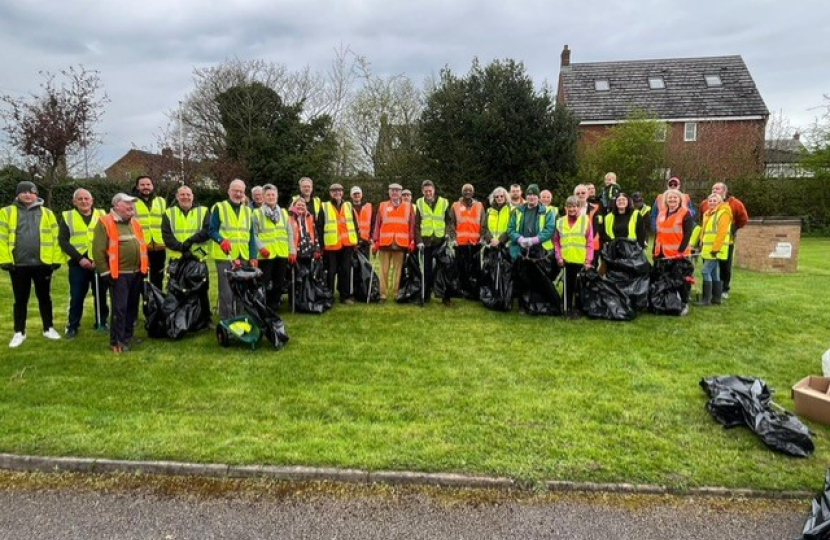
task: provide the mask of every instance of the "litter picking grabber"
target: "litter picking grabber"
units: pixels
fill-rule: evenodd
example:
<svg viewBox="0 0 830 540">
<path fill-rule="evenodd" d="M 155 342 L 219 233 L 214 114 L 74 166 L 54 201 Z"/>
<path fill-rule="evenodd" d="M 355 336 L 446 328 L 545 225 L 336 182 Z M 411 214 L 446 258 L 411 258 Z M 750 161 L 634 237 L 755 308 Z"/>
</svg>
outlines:
<svg viewBox="0 0 830 540">
<path fill-rule="evenodd" d="M 424 265 L 425 261 L 425 257 L 423 248 L 419 248 L 419 259 L 421 274 L 421 307 L 425 306 L 425 290 L 426 286 L 425 279 L 425 269 Z"/>
<path fill-rule="evenodd" d="M 567 300 L 568 296 L 567 285 L 568 280 L 567 279 L 567 266 L 563 266 L 562 270 L 563 276 L 563 315 L 567 315 Z"/>
<path fill-rule="evenodd" d="M 367 299 L 366 303 L 369 305 L 371 298 L 372 285 L 374 276 L 374 269 L 373 258 L 375 257 L 370 251 L 370 265 L 371 269 L 370 278 L 367 290 Z"/>
<path fill-rule="evenodd" d="M 100 328 L 102 324 L 100 310 L 101 302 L 99 279 L 98 273 L 96 271 L 94 274 L 94 280 L 95 292 L 94 305 L 96 317 L 96 330 Z"/>
<path fill-rule="evenodd" d="M 292 279 L 291 288 L 291 312 L 295 314 L 296 302 L 296 293 L 297 295 L 296 286 L 296 261 L 295 264 L 292 264 L 291 273 L 291 281 Z"/>
</svg>

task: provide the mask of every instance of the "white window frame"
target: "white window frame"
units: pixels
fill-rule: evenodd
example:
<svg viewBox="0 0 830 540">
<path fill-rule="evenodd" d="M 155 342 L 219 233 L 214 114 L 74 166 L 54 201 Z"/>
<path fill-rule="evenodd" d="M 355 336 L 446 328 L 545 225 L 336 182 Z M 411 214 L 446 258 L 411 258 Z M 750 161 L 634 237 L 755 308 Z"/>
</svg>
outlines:
<svg viewBox="0 0 830 540">
<path fill-rule="evenodd" d="M 605 92 L 610 91 L 610 79 L 597 79 L 593 82 L 595 82 L 595 90 L 599 92 Z"/>
<path fill-rule="evenodd" d="M 660 75 L 653 75 L 648 77 L 649 88 L 653 90 L 661 90 L 666 88 L 665 79 Z"/>
<path fill-rule="evenodd" d="M 697 122 L 685 122 L 684 125 L 684 142 L 695 142 L 697 139 Z"/>
<path fill-rule="evenodd" d="M 705 74 L 704 77 L 706 83 L 708 87 L 719 87 L 723 85 L 722 79 L 719 74 Z"/>
</svg>

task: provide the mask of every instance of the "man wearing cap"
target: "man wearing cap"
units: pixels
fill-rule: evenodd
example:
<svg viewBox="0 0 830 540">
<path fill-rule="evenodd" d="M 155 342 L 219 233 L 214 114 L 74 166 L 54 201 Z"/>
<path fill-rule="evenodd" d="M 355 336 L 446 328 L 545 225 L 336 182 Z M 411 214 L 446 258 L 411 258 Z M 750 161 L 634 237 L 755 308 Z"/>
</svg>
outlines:
<svg viewBox="0 0 830 540">
<path fill-rule="evenodd" d="M 358 248 L 368 260 L 371 246 L 373 208 L 371 203 L 364 202 L 362 190 L 359 186 L 353 186 L 350 191 L 350 196 L 353 210 L 357 217 L 359 230 L 359 237 Z"/>
<path fill-rule="evenodd" d="M 373 238 L 373 252 L 380 252 L 381 264 L 380 297 L 381 301 L 386 301 L 389 292 L 395 299 L 399 286 L 405 251 L 415 252 L 415 220 L 411 205 L 403 202 L 402 197 L 402 186 L 397 183 L 393 183 L 388 186 L 389 200 L 380 203 L 375 223 Z M 389 278 L 390 266 L 393 270 L 393 277 L 390 290 Z"/>
<path fill-rule="evenodd" d="M 677 177 L 671 177 L 667 183 L 667 189 L 679 190 L 683 196 L 681 200 L 681 205 L 688 210 L 693 218 L 696 216 L 695 208 L 688 194 L 682 192 L 680 179 Z M 656 231 L 656 224 L 659 213 L 665 210 L 666 206 L 664 199 L 664 193 L 660 193 L 656 198 L 651 211 L 651 229 Z"/>
<path fill-rule="evenodd" d="M 745 226 L 748 221 L 748 213 L 743 203 L 735 197 L 729 194 L 727 185 L 721 181 L 713 185 L 711 192 L 720 195 L 729 206 L 732 212 L 733 219 L 729 239 L 727 259 L 719 259 L 719 274 L 722 284 L 722 293 L 721 297 L 724 299 L 729 299 L 734 251 L 734 241 L 737 231 Z M 708 198 L 701 203 L 699 208 L 701 217 L 709 210 Z"/>
<path fill-rule="evenodd" d="M 329 188 L 330 200 L 322 205 L 324 262 L 329 290 L 335 292 L 335 280 L 341 303 L 353 304 L 351 282 L 352 261 L 354 254 L 354 250 L 358 242 L 358 223 L 354 212 L 351 203 L 343 200 L 344 188 L 340 183 L 334 183 Z"/>
<path fill-rule="evenodd" d="M 304 177 L 299 180 L 298 185 L 300 193 L 292 197 L 291 205 L 299 199 L 303 199 L 306 204 L 307 211 L 313 215 L 315 220 L 318 224 L 318 228 L 317 231 L 320 237 L 322 237 L 322 228 L 319 221 L 322 208 L 321 198 L 313 196 L 313 182 L 311 178 L 307 177 Z"/>
<path fill-rule="evenodd" d="M 412 194 L 411 190 L 407 189 L 403 189 L 402 192 L 402 198 L 403 202 L 410 204 L 412 204 Z"/>
<path fill-rule="evenodd" d="M 53 328 L 53 309 L 50 289 L 52 276 L 55 269 L 59 268 L 62 257 L 58 238 L 59 232 L 57 221 L 52 211 L 43 206 L 43 200 L 38 197 L 38 190 L 33 182 L 24 181 L 17 184 L 14 203 L 0 210 L 0 268 L 10 273 L 14 303 L 14 334 L 9 344 L 12 349 L 20 346 L 26 338 L 26 324 L 28 304 L 33 282 L 43 325 L 43 337 L 53 340 L 60 340 L 60 334 Z"/>
<path fill-rule="evenodd" d="M 242 314 L 242 306 L 237 306 L 226 274 L 232 267 L 246 262 L 252 266 L 258 266 L 257 254 L 258 250 L 253 211 L 245 202 L 245 182 L 237 178 L 229 184 L 228 199 L 215 204 L 210 212 L 209 235 L 213 241 L 211 255 L 216 264 L 219 293 L 219 319 L 228 319 Z"/>
<path fill-rule="evenodd" d="M 100 218 L 94 230 L 92 245 L 93 260 L 101 279 L 110 286 L 112 302 L 112 323 L 110 327 L 110 345 L 114 353 L 125 352 L 140 342 L 132 337 L 137 318 L 143 279 L 149 270 L 149 262 L 147 245 L 141 225 L 135 217 L 136 211 L 135 206 L 136 198 L 123 193 L 118 193 L 113 197 L 111 211 Z"/>
<path fill-rule="evenodd" d="M 482 203 L 474 199 L 474 187 L 470 184 L 463 184 L 462 189 L 462 197 L 452 205 L 447 226 L 447 231 L 451 244 L 455 246 L 456 263 L 459 274 L 459 287 L 463 296 L 468 299 L 477 300 L 479 296 L 478 283 L 480 271 L 479 253 L 481 248 L 480 240 L 486 232 L 487 224 L 486 214 Z"/>
<path fill-rule="evenodd" d="M 99 331 L 108 331 L 109 310 L 106 299 L 107 286 L 101 286 L 93 263 L 91 246 L 93 233 L 98 221 L 106 212 L 102 209 L 94 209 L 94 199 L 88 190 L 80 188 L 74 192 L 72 202 L 75 209 L 63 211 L 59 229 L 59 241 L 68 263 L 70 303 L 65 337 L 72 339 L 77 335 L 83 314 L 84 301 L 91 287 L 93 293 L 95 313 L 95 328 Z"/>
<path fill-rule="evenodd" d="M 161 226 L 162 218 L 167 208 L 167 200 L 155 194 L 153 181 L 150 176 L 142 175 L 137 178 L 132 196 L 136 197 L 135 208 L 136 218 L 142 227 L 147 243 L 148 255 L 150 263 L 149 272 L 149 281 L 161 290 L 163 286 L 166 258 L 166 252 L 161 233 Z"/>
<path fill-rule="evenodd" d="M 446 237 L 446 224 L 449 218 L 449 203 L 447 199 L 436 195 L 434 183 L 429 179 L 422 181 L 422 197 L 415 202 L 415 240 L 417 247 L 423 251 L 424 276 L 425 284 L 424 297 L 426 302 L 430 299 L 433 287 L 433 268 L 435 252 L 444 244 Z M 450 302 L 449 298 L 442 299 L 445 304 Z"/>
</svg>

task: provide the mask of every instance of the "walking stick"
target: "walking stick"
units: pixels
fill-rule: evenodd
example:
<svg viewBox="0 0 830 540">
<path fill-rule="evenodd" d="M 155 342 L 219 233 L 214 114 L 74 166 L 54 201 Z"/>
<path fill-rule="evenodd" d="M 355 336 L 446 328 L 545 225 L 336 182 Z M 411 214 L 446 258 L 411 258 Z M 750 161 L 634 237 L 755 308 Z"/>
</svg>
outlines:
<svg viewBox="0 0 830 540">
<path fill-rule="evenodd" d="M 98 273 L 94 271 L 95 300 L 94 305 L 96 317 L 96 330 L 100 329 L 101 323 L 100 317 L 101 319 L 100 308 L 101 302 L 100 291 Z"/>
<path fill-rule="evenodd" d="M 563 281 L 564 286 L 563 289 L 563 315 L 567 314 L 567 301 L 568 296 L 567 283 L 567 267 L 563 265 L 562 271 L 564 276 Z"/>
<path fill-rule="evenodd" d="M 372 286 L 374 274 L 374 266 L 372 261 L 373 255 L 370 250 L 370 255 L 369 259 L 370 265 L 370 277 L 369 284 L 367 290 L 367 298 L 366 302 L 369 306 L 371 297 Z"/>
<path fill-rule="evenodd" d="M 292 274 L 292 278 L 291 301 L 292 302 L 291 309 L 292 313 L 295 313 L 296 299 L 296 261 L 292 266 L 291 270 Z"/>
<path fill-rule="evenodd" d="M 423 249 L 419 249 L 419 253 L 421 276 L 421 307 L 423 307 L 425 303 L 425 289 L 426 285 L 425 280 L 425 257 Z"/>
</svg>

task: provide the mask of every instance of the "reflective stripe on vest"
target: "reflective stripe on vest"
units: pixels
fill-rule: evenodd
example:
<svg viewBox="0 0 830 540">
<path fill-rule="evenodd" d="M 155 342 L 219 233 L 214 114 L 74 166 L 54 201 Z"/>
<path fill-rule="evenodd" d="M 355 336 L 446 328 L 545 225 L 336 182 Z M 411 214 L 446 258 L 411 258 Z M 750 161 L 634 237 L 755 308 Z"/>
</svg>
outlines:
<svg viewBox="0 0 830 540">
<path fill-rule="evenodd" d="M 379 246 L 384 247 L 394 244 L 404 248 L 408 248 L 410 241 L 409 235 L 410 231 L 411 205 L 404 202 L 400 203 L 396 209 L 389 200 L 380 203 L 378 219 L 382 219 L 379 234 Z"/>
<path fill-rule="evenodd" d="M 662 252 L 663 256 L 667 258 L 673 258 L 677 256 L 679 248 L 683 238 L 683 222 L 688 210 L 681 206 L 678 211 L 667 218 L 667 212 L 661 211 L 657 217 L 654 253 L 655 257 Z M 689 245 L 683 255 L 688 256 L 692 253 Z"/>
<path fill-rule="evenodd" d="M 337 250 L 343 247 L 355 246 L 357 243 L 357 234 L 355 230 L 353 212 L 352 206 L 350 202 L 341 202 L 340 212 L 335 208 L 334 204 L 330 202 L 323 203 L 324 227 L 324 248 L 327 250 Z"/>
<path fill-rule="evenodd" d="M 117 227 L 113 215 L 109 214 L 100 218 L 108 237 L 107 250 L 109 273 L 113 279 L 119 278 L 119 243 L 120 239 Z M 140 223 L 135 219 L 131 219 L 130 224 L 133 234 L 139 243 L 139 269 L 141 273 L 147 274 L 149 267 L 149 261 L 147 253 L 147 247 Z"/>
<path fill-rule="evenodd" d="M 63 220 L 69 232 L 69 242 L 78 252 L 82 254 L 86 253 L 88 259 L 92 260 L 91 246 L 95 227 L 102 216 L 106 215 L 105 211 L 101 209 L 92 209 L 92 213 L 90 221 L 88 225 L 84 222 L 83 215 L 76 209 L 64 211 L 62 215 Z"/>
<path fill-rule="evenodd" d="M 53 212 L 48 208 L 40 206 L 41 216 L 39 228 L 39 249 L 40 259 L 43 264 L 58 264 L 64 261 L 64 257 L 59 245 L 57 220 Z M 18 217 L 18 209 L 16 205 L 10 205 L 0 210 L 0 264 L 14 263 L 13 255 L 16 245 Z"/>
<path fill-rule="evenodd" d="M 421 217 L 421 236 L 424 238 L 444 238 L 446 234 L 446 222 L 445 217 L 449 203 L 447 199 L 439 196 L 434 205 L 434 209 L 430 207 L 426 200 L 422 197 L 415 202 Z"/>
<path fill-rule="evenodd" d="M 704 222 L 702 230 L 702 242 L 701 257 L 704 259 L 711 259 L 726 260 L 728 257 L 728 248 L 731 236 L 731 224 L 728 229 L 721 248 L 715 256 L 712 255 L 712 248 L 718 235 L 718 227 L 720 218 L 727 209 L 721 207 L 707 218 L 704 214 Z"/>
<path fill-rule="evenodd" d="M 555 219 L 549 206 L 545 208 L 545 213 L 538 213 L 537 235 L 545 228 L 548 219 Z M 516 209 L 517 214 L 515 228 L 520 235 L 522 230 L 521 226 L 524 215 L 524 213 Z M 551 250 L 554 248 L 552 239 L 548 239 L 540 245 L 546 250 Z"/>
<path fill-rule="evenodd" d="M 259 226 L 257 232 L 258 238 L 269 252 L 269 259 L 282 258 L 288 258 L 289 252 L 288 222 L 289 216 L 285 209 L 280 208 L 280 221 L 276 223 L 265 215 L 263 207 L 254 210 Z"/>
<path fill-rule="evenodd" d="M 371 238 L 371 229 L 372 207 L 371 203 L 364 203 L 358 213 L 358 219 L 359 235 L 362 240 L 367 241 Z"/>
<path fill-rule="evenodd" d="M 192 207 L 190 211 L 185 214 L 183 210 L 177 206 L 168 209 L 166 212 L 171 229 L 171 231 L 178 242 L 182 243 L 195 234 L 202 230 L 207 210 L 204 206 Z M 207 242 L 197 244 L 193 244 L 190 249 L 190 253 L 199 260 L 203 260 L 207 258 L 209 250 Z M 168 248 L 166 251 L 169 259 L 176 259 L 181 257 L 182 253 Z"/>
<path fill-rule="evenodd" d="M 481 228 L 480 225 L 483 208 L 482 202 L 475 201 L 469 209 L 463 204 L 459 202 L 453 203 L 453 211 L 455 216 L 456 236 L 456 241 L 458 245 L 474 245 L 478 243 L 480 239 Z"/>
<path fill-rule="evenodd" d="M 507 232 L 511 213 L 511 209 L 509 205 L 504 205 L 501 209 L 489 208 L 487 210 L 487 226 L 493 238 L 497 238 Z"/>
<path fill-rule="evenodd" d="M 556 228 L 559 233 L 561 252 L 562 259 L 566 262 L 573 263 L 584 264 L 587 256 L 587 248 L 585 236 L 589 225 L 589 217 L 586 215 L 579 215 L 572 227 L 568 216 L 559 219 Z"/>
<path fill-rule="evenodd" d="M 637 222 L 640 218 L 640 214 L 634 210 L 630 216 L 628 224 L 628 234 L 626 238 L 630 240 L 637 240 L 636 231 Z M 606 235 L 611 239 L 615 239 L 613 227 L 615 219 L 615 213 L 611 213 L 605 216 L 604 223 Z"/>
<path fill-rule="evenodd" d="M 157 196 L 152 199 L 151 208 L 148 209 L 145 202 L 139 197 L 135 202 L 136 216 L 143 231 L 147 232 L 146 237 L 147 241 L 153 243 L 158 246 L 164 247 L 161 231 L 161 224 L 163 215 L 167 209 L 166 199 Z"/>
<path fill-rule="evenodd" d="M 214 209 L 218 209 L 220 221 L 219 235 L 231 242 L 231 250 L 227 255 L 222 251 L 219 243 L 213 242 L 211 254 L 214 260 L 230 260 L 241 259 L 246 261 L 250 259 L 249 246 L 252 221 L 252 209 L 246 205 L 240 205 L 238 216 L 229 201 L 223 201 L 214 205 Z"/>
</svg>

